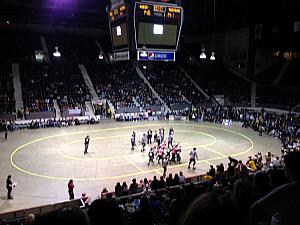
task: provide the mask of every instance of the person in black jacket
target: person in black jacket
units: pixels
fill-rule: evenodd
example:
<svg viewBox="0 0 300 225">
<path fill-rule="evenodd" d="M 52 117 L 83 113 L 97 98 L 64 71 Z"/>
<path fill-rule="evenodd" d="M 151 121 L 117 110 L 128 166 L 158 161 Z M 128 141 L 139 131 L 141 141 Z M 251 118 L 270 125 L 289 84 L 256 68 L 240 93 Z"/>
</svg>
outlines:
<svg viewBox="0 0 300 225">
<path fill-rule="evenodd" d="M 90 138 L 88 134 L 85 138 L 84 143 L 85 146 L 84 155 L 88 153 L 88 150 Z"/>
<path fill-rule="evenodd" d="M 6 182 L 7 196 L 8 199 L 13 199 L 11 195 L 12 190 L 13 186 L 13 184 L 11 180 L 11 175 L 8 175 Z"/>
</svg>

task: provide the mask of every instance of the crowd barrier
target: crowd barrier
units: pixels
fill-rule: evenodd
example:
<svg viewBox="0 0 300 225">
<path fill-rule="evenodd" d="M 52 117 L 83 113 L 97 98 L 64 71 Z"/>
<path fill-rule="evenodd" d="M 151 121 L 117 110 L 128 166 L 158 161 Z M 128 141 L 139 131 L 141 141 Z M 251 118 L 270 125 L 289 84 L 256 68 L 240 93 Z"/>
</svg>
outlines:
<svg viewBox="0 0 300 225">
<path fill-rule="evenodd" d="M 45 118 L 55 118 L 55 112 L 53 111 L 48 111 L 46 112 L 32 112 L 28 114 L 25 115 L 25 116 L 27 120 L 31 120 Z"/>
<path fill-rule="evenodd" d="M 81 205 L 81 201 L 80 199 L 76 199 L 76 200 L 67 201 L 58 203 L 50 204 L 45 205 L 36 207 L 28 208 L 0 214 L 0 216 L 1 220 L 5 220 L 9 222 L 12 222 L 17 220 L 21 220 L 25 218 L 28 214 L 32 213 L 36 215 L 48 213 L 54 210 L 62 208 L 67 206 L 71 206 L 80 207 Z"/>
<path fill-rule="evenodd" d="M 14 125 L 18 127 L 19 126 L 26 126 L 31 124 L 32 122 L 45 123 L 45 124 L 50 120 L 54 121 L 54 118 L 44 118 L 46 119 L 42 119 L 20 120 L 15 121 Z M 73 117 L 65 117 L 60 120 L 62 121 L 72 119 L 72 120 L 79 119 L 77 120 L 81 123 L 86 123 L 91 120 L 91 117 L 89 116 L 75 116 Z M 100 116 L 98 115 L 94 117 L 94 118 L 96 122 L 100 122 Z M 55 119 L 56 123 L 58 120 L 59 119 Z"/>
<path fill-rule="evenodd" d="M 69 206 L 81 207 L 82 206 L 81 199 L 76 199 L 74 200 L 66 201 L 58 203 L 44 205 L 35 207 L 18 210 L 13 211 L 0 214 L 0 218 L 3 220 L 5 219 L 6 221 L 11 222 L 24 219 L 28 214 L 33 213 L 37 215 L 48 213 L 54 210 Z M 197 184 L 205 183 L 209 182 L 203 179 L 204 175 L 198 175 L 196 176 L 187 177 L 186 179 L 186 183 L 184 184 L 156 190 L 156 192 L 158 192 L 169 189 L 177 188 L 180 186 L 186 185 L 190 185 L 190 183 Z M 102 195 L 102 198 L 110 199 L 111 198 L 115 198 L 118 200 L 122 200 L 124 199 L 138 197 L 144 194 L 145 193 L 140 192 L 135 194 L 118 197 L 116 197 L 115 192 L 109 192 Z"/>
</svg>

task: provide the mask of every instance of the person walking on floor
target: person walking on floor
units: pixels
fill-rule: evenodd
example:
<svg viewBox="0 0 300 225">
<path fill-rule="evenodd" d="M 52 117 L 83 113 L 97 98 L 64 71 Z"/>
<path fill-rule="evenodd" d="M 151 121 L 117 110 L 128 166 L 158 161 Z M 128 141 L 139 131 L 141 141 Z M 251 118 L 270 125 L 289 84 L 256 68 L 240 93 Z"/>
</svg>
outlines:
<svg viewBox="0 0 300 225">
<path fill-rule="evenodd" d="M 70 181 L 69 179 L 68 186 L 69 200 L 73 200 L 74 198 L 74 183 L 72 179 Z"/>
<path fill-rule="evenodd" d="M 162 161 L 163 172 L 163 176 L 165 179 L 167 170 L 168 162 L 168 158 L 164 158 Z"/>
<path fill-rule="evenodd" d="M 196 167 L 195 169 L 196 159 L 198 160 L 198 158 L 196 148 L 192 148 L 194 149 L 190 152 L 190 158 L 189 162 L 188 169 L 190 169 L 190 166 L 193 161 L 193 168 L 195 171 Z"/>
<path fill-rule="evenodd" d="M 88 153 L 88 150 L 90 138 L 88 134 L 85 138 L 84 144 L 85 146 L 84 155 Z"/>
<path fill-rule="evenodd" d="M 12 180 L 11 179 L 12 176 L 10 175 L 9 174 L 6 180 L 7 197 L 9 199 L 13 199 L 11 195 L 12 190 L 14 185 L 13 184 Z"/>
</svg>

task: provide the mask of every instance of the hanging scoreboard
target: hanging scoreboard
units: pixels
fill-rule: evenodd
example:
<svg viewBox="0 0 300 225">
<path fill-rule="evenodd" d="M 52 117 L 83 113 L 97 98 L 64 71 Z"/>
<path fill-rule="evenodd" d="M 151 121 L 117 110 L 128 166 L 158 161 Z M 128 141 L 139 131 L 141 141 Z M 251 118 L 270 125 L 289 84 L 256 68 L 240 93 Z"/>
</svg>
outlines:
<svg viewBox="0 0 300 225">
<path fill-rule="evenodd" d="M 175 51 L 177 50 L 182 26 L 183 18 L 183 11 L 182 7 L 174 5 L 149 2 L 135 2 L 134 13 L 134 21 L 135 39 L 136 49 L 139 50 L 143 49 L 152 50 Z"/>
<path fill-rule="evenodd" d="M 111 9 L 108 13 L 109 24 L 110 30 L 112 47 L 113 51 L 126 50 L 130 49 L 129 48 L 129 39 L 128 24 L 127 9 L 127 5 L 123 4 L 120 4 L 116 6 L 117 7 Z"/>
</svg>

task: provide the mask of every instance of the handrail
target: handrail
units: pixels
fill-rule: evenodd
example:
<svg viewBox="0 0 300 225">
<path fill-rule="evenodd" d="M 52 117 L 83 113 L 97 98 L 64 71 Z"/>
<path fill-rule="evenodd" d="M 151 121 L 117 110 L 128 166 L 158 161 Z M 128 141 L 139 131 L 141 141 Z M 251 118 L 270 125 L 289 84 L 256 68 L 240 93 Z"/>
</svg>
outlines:
<svg viewBox="0 0 300 225">
<path fill-rule="evenodd" d="M 46 213 L 52 211 L 56 209 L 62 208 L 66 206 L 78 206 L 78 208 L 81 204 L 80 199 L 76 199 L 74 200 L 61 202 L 50 204 L 34 207 L 27 208 L 19 210 L 12 211 L 3 213 L 0 214 L 0 218 L 2 219 L 6 219 L 9 222 L 22 219 L 26 217 L 29 213 L 40 214 Z"/>
<path fill-rule="evenodd" d="M 9 222 L 24 219 L 29 213 L 40 214 L 46 213 L 56 209 L 62 208 L 66 206 L 76 206 L 80 207 L 81 203 L 80 198 L 74 200 L 61 202 L 50 204 L 42 205 L 40 206 L 27 208 L 19 210 L 9 211 L 11 212 L 0 213 L 0 217 L 1 219 L 5 219 Z M 161 189 L 155 190 L 155 192 L 159 192 L 165 190 L 176 188 L 180 186 L 194 184 L 204 183 L 207 182 L 203 180 L 203 175 L 195 175 L 197 176 L 186 177 L 186 183 Z M 116 198 L 116 200 L 120 200 L 143 195 L 145 193 L 141 192 L 124 196 L 116 197 L 115 192 L 109 192 L 102 195 L 105 196 L 109 196 L 109 198 Z"/>
</svg>

